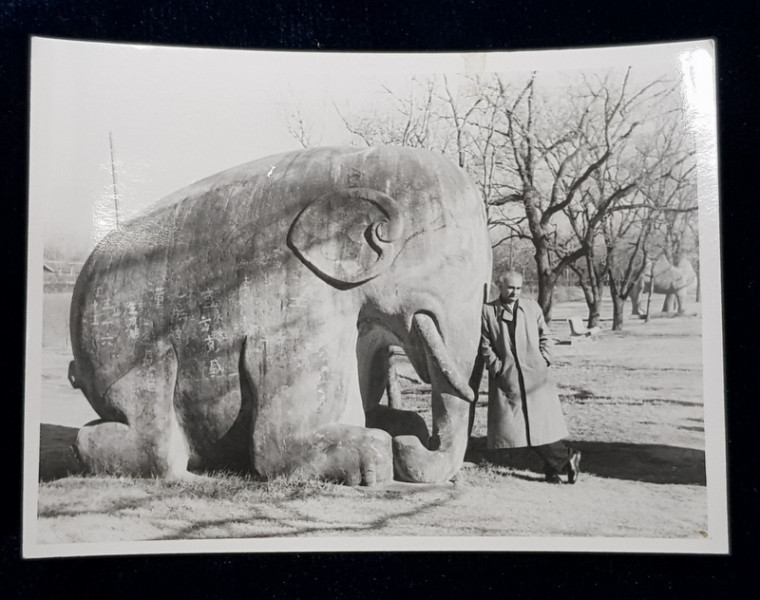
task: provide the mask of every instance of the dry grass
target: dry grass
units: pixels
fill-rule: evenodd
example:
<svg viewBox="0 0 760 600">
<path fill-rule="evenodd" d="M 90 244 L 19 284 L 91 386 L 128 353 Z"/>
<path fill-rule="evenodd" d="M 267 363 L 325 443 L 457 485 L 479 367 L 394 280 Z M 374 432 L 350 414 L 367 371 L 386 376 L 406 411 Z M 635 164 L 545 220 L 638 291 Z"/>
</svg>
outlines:
<svg viewBox="0 0 760 600">
<path fill-rule="evenodd" d="M 583 477 L 576 486 L 543 484 L 535 458 L 524 451 L 490 454 L 484 450 L 486 408 L 484 380 L 466 465 L 448 485 L 418 486 L 397 483 L 371 488 L 348 488 L 323 482 L 282 479 L 263 483 L 229 473 L 184 483 L 124 478 L 88 477 L 77 474 L 68 449 L 78 427 L 94 415 L 81 394 L 67 386 L 65 368 L 69 359 L 63 344 L 46 347 L 43 368 L 41 478 L 38 511 L 38 543 L 47 543 L 131 540 L 324 536 L 576 536 L 698 538 L 707 527 L 702 398 L 700 318 L 686 317 L 629 322 L 624 333 L 602 332 L 596 341 L 556 346 L 555 371 L 573 443 L 583 451 Z M 428 389 L 407 365 L 401 372 L 406 407 L 416 409 L 429 420 Z M 566 317 L 585 312 L 582 301 L 557 305 L 553 327 L 559 339 L 567 335 Z"/>
<path fill-rule="evenodd" d="M 589 477 L 576 486 L 552 486 L 537 482 L 532 472 L 492 466 L 462 470 L 451 485 L 417 486 L 396 483 L 374 488 L 352 488 L 320 482 L 280 482 L 260 483 L 230 475 L 203 483 L 170 483 L 153 480 L 72 477 L 47 484 L 39 506 L 39 542 L 97 542 L 119 540 L 238 538 L 354 535 L 425 536 L 597 536 L 696 537 L 704 527 L 704 500 L 691 486 L 677 486 L 665 493 L 660 484 Z"/>
</svg>

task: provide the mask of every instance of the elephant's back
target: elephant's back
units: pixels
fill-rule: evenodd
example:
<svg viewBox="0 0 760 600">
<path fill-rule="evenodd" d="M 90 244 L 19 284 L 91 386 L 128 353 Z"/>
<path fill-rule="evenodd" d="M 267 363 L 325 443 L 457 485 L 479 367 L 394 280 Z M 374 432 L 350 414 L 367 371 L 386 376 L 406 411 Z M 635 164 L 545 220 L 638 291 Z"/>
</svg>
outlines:
<svg viewBox="0 0 760 600">
<path fill-rule="evenodd" d="M 463 189 L 469 185 L 461 170 L 447 160 L 428 151 L 393 147 L 365 148 L 328 147 L 284 153 L 246 163 L 198 181 L 160 200 L 145 214 L 135 218 L 104 238 L 92 252 L 75 286 L 71 310 L 72 345 L 77 366 L 97 379 L 97 387 L 102 389 L 148 356 L 157 339 L 171 339 L 181 359 L 191 363 L 196 355 L 208 358 L 188 371 L 204 377 L 222 368 L 232 369 L 244 331 L 254 325 L 245 321 L 261 292 L 288 297 L 307 275 L 287 246 L 288 230 L 294 218 L 311 202 L 340 187 L 367 187 L 401 198 L 422 194 L 442 197 L 448 188 Z M 217 362 L 209 353 L 209 349 L 225 349 Z M 474 209 L 481 208 L 476 197 Z"/>
<path fill-rule="evenodd" d="M 220 321 L 216 331 L 215 348 L 224 343 L 230 359 L 240 341 L 241 313 L 239 287 L 249 280 L 268 271 L 275 273 L 290 256 L 285 244 L 288 225 L 303 203 L 330 187 L 333 156 L 344 154 L 346 149 L 331 148 L 277 155 L 237 166 L 189 185 L 157 202 L 147 213 L 134 218 L 106 236 L 90 254 L 75 284 L 70 312 L 72 348 L 81 383 L 92 386 L 94 396 L 151 354 L 158 339 L 170 340 L 184 359 L 196 353 L 205 355 L 212 342 L 197 334 L 207 326 L 210 315 Z M 205 368 L 217 369 L 221 363 L 208 360 Z"/>
<path fill-rule="evenodd" d="M 462 170 L 445 157 L 427 150 L 393 146 L 363 147 L 324 147 L 294 151 L 270 156 L 236 166 L 196 182 L 160 200 L 146 216 L 149 222 L 176 221 L 175 244 L 184 241 L 196 244 L 207 243 L 218 246 L 219 234 L 255 230 L 260 232 L 282 219 L 292 219 L 306 204 L 337 188 L 370 188 L 395 196 L 424 191 L 434 195 L 447 192 L 468 190 L 467 199 L 472 199 L 472 183 Z M 479 201 L 474 209 L 481 209 Z"/>
</svg>

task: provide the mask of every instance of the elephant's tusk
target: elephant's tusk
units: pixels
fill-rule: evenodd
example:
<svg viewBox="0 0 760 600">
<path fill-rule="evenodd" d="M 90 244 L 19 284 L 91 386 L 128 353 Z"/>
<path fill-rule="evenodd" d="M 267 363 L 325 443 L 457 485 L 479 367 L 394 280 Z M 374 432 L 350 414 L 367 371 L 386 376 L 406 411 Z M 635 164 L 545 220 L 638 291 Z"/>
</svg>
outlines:
<svg viewBox="0 0 760 600">
<path fill-rule="evenodd" d="M 444 344 L 435 322 L 430 316 L 423 313 L 416 313 L 413 318 L 413 324 L 422 339 L 429 357 L 439 370 L 457 395 L 470 402 L 475 401 L 475 395 L 466 378 L 462 377 Z"/>
</svg>

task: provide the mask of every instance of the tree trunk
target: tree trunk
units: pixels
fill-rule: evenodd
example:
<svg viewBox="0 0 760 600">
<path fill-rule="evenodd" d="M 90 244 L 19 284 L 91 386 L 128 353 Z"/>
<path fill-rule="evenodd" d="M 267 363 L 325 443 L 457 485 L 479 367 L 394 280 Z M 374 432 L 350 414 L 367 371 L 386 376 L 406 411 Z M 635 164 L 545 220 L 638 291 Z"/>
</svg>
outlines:
<svg viewBox="0 0 760 600">
<path fill-rule="evenodd" d="M 585 301 L 589 307 L 593 301 L 593 295 L 589 283 L 584 279 L 581 269 L 572 268 L 578 277 L 578 284 L 581 288 L 583 292 Z"/>
<path fill-rule="evenodd" d="M 623 330 L 625 301 L 617 295 L 613 293 L 612 297 L 613 307 L 613 319 L 612 330 L 617 331 Z"/>
<path fill-rule="evenodd" d="M 600 286 L 597 285 L 598 277 L 590 277 L 588 281 L 583 272 L 580 268 L 571 267 L 578 277 L 578 282 L 583 292 L 588 309 L 587 328 L 595 327 L 599 325 L 601 300 L 602 295 Z"/>
<path fill-rule="evenodd" d="M 534 244 L 536 247 L 536 252 L 534 256 L 536 262 L 538 283 L 538 302 L 542 310 L 547 324 L 551 321 L 552 308 L 554 287 L 557 281 L 558 274 L 551 267 L 548 249 L 547 249 L 543 238 L 534 239 Z"/>
<path fill-rule="evenodd" d="M 599 326 L 602 300 L 604 287 L 603 281 L 603 277 L 599 276 L 593 264 L 590 265 L 592 276 L 592 280 L 591 284 L 592 292 L 592 302 L 588 304 L 589 311 L 588 318 L 587 327 L 590 328 Z"/>
<path fill-rule="evenodd" d="M 597 296 L 589 306 L 588 318 L 587 323 L 587 327 L 590 328 L 599 326 L 600 319 L 601 297 Z"/>
<path fill-rule="evenodd" d="M 538 291 L 538 302 L 544 314 L 545 320 L 547 323 L 551 323 L 554 286 L 556 283 L 556 278 L 550 273 L 547 274 L 540 271 L 538 281 L 539 286 Z"/>
<path fill-rule="evenodd" d="M 595 254 L 591 246 L 585 256 L 586 267 L 585 272 L 581 269 L 572 267 L 578 276 L 579 282 L 583 290 L 588 310 L 587 327 L 590 328 L 599 326 L 602 297 L 603 297 L 603 276 L 600 275 L 595 264 Z"/>
<path fill-rule="evenodd" d="M 625 286 L 619 286 L 612 273 L 612 269 L 608 266 L 608 283 L 610 290 L 610 294 L 613 304 L 613 318 L 612 331 L 619 331 L 623 329 L 624 320 L 625 298 Z M 611 260 L 607 265 L 612 264 Z"/>
</svg>

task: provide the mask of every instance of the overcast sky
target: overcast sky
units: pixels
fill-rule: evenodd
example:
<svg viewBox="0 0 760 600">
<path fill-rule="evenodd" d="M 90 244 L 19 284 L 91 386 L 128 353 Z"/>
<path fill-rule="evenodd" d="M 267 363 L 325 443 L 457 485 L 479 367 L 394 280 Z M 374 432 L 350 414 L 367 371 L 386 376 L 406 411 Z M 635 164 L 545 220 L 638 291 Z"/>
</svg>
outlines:
<svg viewBox="0 0 760 600">
<path fill-rule="evenodd" d="M 30 196 L 30 227 L 41 228 L 44 243 L 72 251 L 88 250 L 115 225 L 109 132 L 112 136 L 121 219 L 126 219 L 160 198 L 192 182 L 229 167 L 267 155 L 301 147 L 288 130 L 285 115 L 300 110 L 318 124 L 315 131 L 322 145 L 348 143 L 351 139 L 334 110 L 333 102 L 355 114 L 388 106 L 381 82 L 402 92 L 413 74 L 426 72 L 477 73 L 492 70 L 525 72 L 531 69 L 590 69 L 635 64 L 642 71 L 675 71 L 683 66 L 684 54 L 695 48 L 682 45 L 601 50 L 482 54 L 358 54 L 294 53 L 162 47 L 78 42 L 35 38 L 33 43 L 31 115 Z"/>
</svg>

